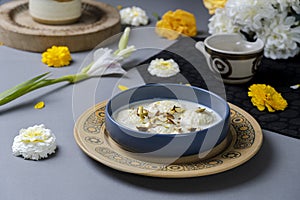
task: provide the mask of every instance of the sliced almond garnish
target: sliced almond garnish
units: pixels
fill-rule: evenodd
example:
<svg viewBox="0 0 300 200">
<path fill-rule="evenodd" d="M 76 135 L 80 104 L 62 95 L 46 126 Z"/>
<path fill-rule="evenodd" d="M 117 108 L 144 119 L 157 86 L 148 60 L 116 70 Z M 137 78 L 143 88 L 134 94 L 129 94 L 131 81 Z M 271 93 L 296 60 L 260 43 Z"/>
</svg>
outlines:
<svg viewBox="0 0 300 200">
<path fill-rule="evenodd" d="M 176 124 L 172 119 L 168 118 L 167 118 L 166 122 L 170 124 L 172 124 L 176 125 Z"/>
<path fill-rule="evenodd" d="M 148 131 L 148 127 L 140 127 L 136 126 L 136 127 L 139 131 L 146 132 Z"/>
<path fill-rule="evenodd" d="M 174 112 L 180 113 L 184 112 L 184 109 L 180 107 L 178 107 L 174 105 L 173 108 L 172 108 L 170 113 L 172 114 L 176 113 Z"/>
<path fill-rule="evenodd" d="M 200 113 L 204 112 L 206 109 L 207 108 L 203 108 L 199 107 L 195 112 Z"/>
<path fill-rule="evenodd" d="M 139 106 L 137 109 L 137 116 L 138 116 L 142 119 L 144 119 L 147 115 L 148 117 L 148 111 L 147 110 L 142 107 L 144 106 Z"/>
<path fill-rule="evenodd" d="M 166 117 L 171 119 L 175 119 L 175 118 L 172 114 L 168 113 L 166 113 Z"/>
<path fill-rule="evenodd" d="M 192 132 L 196 131 L 196 128 L 189 128 L 188 131 Z"/>
</svg>

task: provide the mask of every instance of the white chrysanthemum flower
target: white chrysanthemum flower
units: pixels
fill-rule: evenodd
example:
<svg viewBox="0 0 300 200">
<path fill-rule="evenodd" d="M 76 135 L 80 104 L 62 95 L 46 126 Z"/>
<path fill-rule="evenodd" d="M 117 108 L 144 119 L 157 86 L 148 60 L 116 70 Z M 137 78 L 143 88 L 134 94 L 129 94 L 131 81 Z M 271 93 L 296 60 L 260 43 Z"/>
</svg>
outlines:
<svg viewBox="0 0 300 200">
<path fill-rule="evenodd" d="M 263 40 L 265 44 L 264 53 L 265 56 L 273 59 L 278 59 L 292 57 L 296 55 L 300 52 L 299 46 L 300 42 L 300 20 L 294 17 L 295 13 L 300 13 L 300 7 L 299 0 L 272 0 L 268 1 L 258 0 L 228 0 L 224 8 L 217 11 L 215 15 L 210 18 L 209 29 L 209 33 L 213 34 L 216 33 L 229 32 L 227 33 L 237 32 L 241 30 L 246 33 L 255 38 L 259 38 Z"/>
<path fill-rule="evenodd" d="M 56 145 L 56 138 L 54 134 L 52 133 L 50 129 L 46 129 L 44 125 L 42 124 L 40 125 L 35 125 L 35 126 L 20 130 L 18 135 L 14 138 L 14 141 L 12 147 L 13 155 L 17 156 L 21 156 L 25 158 L 25 159 L 38 160 L 43 158 L 47 158 L 49 154 L 55 153 Z"/>
<path fill-rule="evenodd" d="M 209 32 L 210 34 L 221 33 L 234 33 L 238 32 L 239 28 L 238 26 L 234 25 L 232 19 L 227 16 L 225 10 L 226 9 L 218 8 L 220 9 L 216 9 L 215 14 L 209 20 L 208 29 L 209 27 Z"/>
<path fill-rule="evenodd" d="M 161 77 L 170 77 L 175 75 L 180 72 L 180 70 L 178 64 L 172 59 L 166 60 L 157 58 L 153 60 L 152 60 L 148 68 L 148 71 L 151 75 Z"/>
<path fill-rule="evenodd" d="M 287 17 L 287 13 L 283 13 L 285 14 L 278 15 L 273 19 L 269 26 L 265 26 L 262 33 L 258 33 L 258 37 L 262 39 L 265 43 L 264 54 L 267 57 L 274 59 L 285 59 L 289 57 L 292 57 L 296 55 L 300 52 L 300 48 L 297 43 L 300 43 L 300 26 L 294 28 L 293 26 L 295 23 L 295 17 Z"/>
<path fill-rule="evenodd" d="M 300 14 L 300 1 L 298 0 L 272 0 L 274 1 L 273 5 L 279 8 L 281 12 L 287 11 L 290 7 L 291 8 L 298 14 Z"/>
<path fill-rule="evenodd" d="M 120 10 L 121 22 L 122 24 L 135 26 L 146 25 L 148 24 L 148 17 L 146 13 L 143 9 L 142 9 L 138 7 L 134 6 L 132 7 L 128 7 Z"/>
<path fill-rule="evenodd" d="M 227 16 L 233 20 L 233 23 L 239 25 L 245 31 L 253 31 L 255 32 L 260 30 L 264 25 L 264 21 L 269 20 L 271 20 L 277 13 L 276 9 L 275 9 L 269 1 L 245 0 L 238 0 L 240 1 L 232 0 L 228 0 L 225 7 Z"/>
</svg>

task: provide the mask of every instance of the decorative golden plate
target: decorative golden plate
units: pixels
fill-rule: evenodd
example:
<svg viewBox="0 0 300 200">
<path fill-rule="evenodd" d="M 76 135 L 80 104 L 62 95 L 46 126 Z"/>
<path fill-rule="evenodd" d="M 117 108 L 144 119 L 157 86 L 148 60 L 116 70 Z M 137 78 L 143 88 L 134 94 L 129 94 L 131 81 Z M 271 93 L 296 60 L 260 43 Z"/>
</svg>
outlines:
<svg viewBox="0 0 300 200">
<path fill-rule="evenodd" d="M 188 157 L 184 162 L 177 162 L 170 164 L 162 162 L 158 162 L 137 156 L 134 153 L 124 150 L 113 141 L 106 132 L 104 120 L 105 120 L 105 108 L 106 102 L 101 102 L 83 113 L 77 121 L 74 128 L 74 136 L 76 141 L 79 146 L 87 155 L 105 165 L 120 171 L 147 176 L 170 178 L 182 178 L 204 176 L 223 172 L 238 166 L 244 163 L 253 157 L 261 147 L 263 138 L 262 131 L 259 125 L 253 117 L 237 106 L 230 104 L 231 112 L 231 122 L 230 133 L 232 137 L 230 144 L 226 146 L 223 150 L 216 155 L 207 159 L 190 160 L 190 162 Z"/>
</svg>

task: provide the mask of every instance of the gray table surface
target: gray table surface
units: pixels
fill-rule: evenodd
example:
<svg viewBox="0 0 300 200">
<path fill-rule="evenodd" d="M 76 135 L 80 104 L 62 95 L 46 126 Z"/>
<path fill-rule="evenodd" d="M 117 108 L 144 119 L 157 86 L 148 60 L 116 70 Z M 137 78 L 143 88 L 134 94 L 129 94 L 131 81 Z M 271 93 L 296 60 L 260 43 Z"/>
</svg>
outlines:
<svg viewBox="0 0 300 200">
<path fill-rule="evenodd" d="M 120 172 L 105 166 L 95 161 L 82 152 L 74 140 L 73 131 L 75 121 L 80 114 L 96 103 L 105 100 L 118 91 L 116 85 L 121 83 L 128 86 L 143 84 L 143 80 L 133 68 L 128 76 L 121 80 L 116 77 L 107 77 L 99 79 L 91 79 L 74 85 L 60 84 L 41 89 L 23 97 L 0 108 L 0 200 L 7 200 L 51 200 L 56 199 L 73 200 L 86 199 L 90 200 L 99 199 L 173 199 L 274 199 L 299 199 L 300 177 L 299 169 L 300 163 L 300 141 L 296 139 L 263 130 L 264 138 L 262 147 L 256 156 L 244 164 L 234 169 L 218 174 L 202 177 L 186 179 L 163 179 L 146 177 Z M 89 52 L 73 53 L 72 56 L 74 61 L 71 66 L 59 69 L 49 68 L 40 62 L 41 54 L 22 51 L 0 45 L 0 91 L 3 91 L 15 85 L 36 75 L 51 71 L 54 77 L 67 74 L 76 73 L 84 63 L 84 59 L 89 56 Z M 43 123 L 54 132 L 57 138 L 58 150 L 55 155 L 47 159 L 39 161 L 29 161 L 12 155 L 11 146 L 14 138 L 22 128 Z M 200 34 L 207 32 L 208 15 L 200 0 L 190 0 L 189 2 L 177 0 L 152 1 L 142 0 L 130 1 L 102 0 L 115 6 L 119 5 L 126 6 L 137 5 L 147 10 L 152 21 L 148 27 L 154 26 L 155 20 L 150 13 L 155 12 L 161 15 L 169 9 L 173 10 L 179 8 L 187 10 L 195 14 Z M 34 104 L 39 101 L 45 101 L 46 107 L 40 111 L 33 108 Z M 159 42 L 155 48 L 163 48 L 169 45 L 169 42 Z M 136 54 L 137 57 L 146 56 Z M 1 4 L 7 1 L 0 0 Z M 138 36 L 133 40 L 139 40 Z"/>
</svg>

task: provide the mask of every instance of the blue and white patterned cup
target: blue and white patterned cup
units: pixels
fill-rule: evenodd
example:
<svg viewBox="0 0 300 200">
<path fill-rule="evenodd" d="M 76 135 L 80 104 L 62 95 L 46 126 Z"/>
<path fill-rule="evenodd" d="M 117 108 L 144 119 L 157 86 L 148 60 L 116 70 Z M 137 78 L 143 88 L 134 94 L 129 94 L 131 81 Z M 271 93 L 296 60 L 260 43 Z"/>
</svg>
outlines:
<svg viewBox="0 0 300 200">
<path fill-rule="evenodd" d="M 216 78 L 221 76 L 224 83 L 235 84 L 239 84 L 247 82 L 252 79 L 256 72 L 260 63 L 261 59 L 263 55 L 264 44 L 262 40 L 258 39 L 254 42 L 249 42 L 244 39 L 240 34 L 232 33 L 221 33 L 219 34 L 215 34 L 208 37 L 203 42 L 201 41 L 196 43 L 195 46 L 197 49 L 201 51 L 206 58 L 210 70 L 217 74 Z"/>
</svg>

